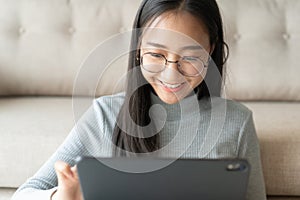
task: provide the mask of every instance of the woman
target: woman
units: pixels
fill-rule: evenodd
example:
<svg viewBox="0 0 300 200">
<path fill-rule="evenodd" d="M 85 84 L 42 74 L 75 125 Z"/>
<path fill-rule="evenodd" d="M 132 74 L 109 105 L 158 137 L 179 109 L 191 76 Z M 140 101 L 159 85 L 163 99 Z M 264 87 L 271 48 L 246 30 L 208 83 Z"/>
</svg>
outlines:
<svg viewBox="0 0 300 200">
<path fill-rule="evenodd" d="M 129 156 L 154 154 L 160 156 L 190 158 L 246 158 L 251 165 L 251 170 L 246 199 L 257 200 L 265 199 L 265 191 L 260 160 L 259 149 L 251 112 L 241 104 L 219 98 L 221 87 L 223 66 L 227 57 L 225 53 L 226 45 L 223 38 L 222 22 L 218 6 L 214 0 L 143 0 L 136 16 L 132 38 L 127 81 L 127 85 L 125 93 L 102 97 L 94 101 L 94 105 L 84 116 L 65 141 L 54 154 L 35 175 L 19 188 L 12 199 L 38 199 L 71 200 L 82 199 L 75 164 L 76 157 L 82 155 L 105 156 Z M 168 146 L 177 133 L 182 136 L 172 146 Z M 165 107 L 163 113 L 158 109 L 149 109 L 155 104 Z M 186 138 L 193 134 L 192 140 Z"/>
</svg>

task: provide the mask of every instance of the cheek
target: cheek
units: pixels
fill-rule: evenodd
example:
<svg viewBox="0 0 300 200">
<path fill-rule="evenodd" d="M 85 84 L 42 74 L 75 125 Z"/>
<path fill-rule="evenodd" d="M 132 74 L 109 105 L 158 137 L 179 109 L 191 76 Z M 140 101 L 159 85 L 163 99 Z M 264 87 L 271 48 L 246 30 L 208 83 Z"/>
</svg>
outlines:
<svg viewBox="0 0 300 200">
<path fill-rule="evenodd" d="M 142 74 L 146 81 L 151 84 L 151 81 L 152 83 L 155 76 L 153 73 L 149 73 L 146 71 L 142 69 Z"/>
<path fill-rule="evenodd" d="M 194 88 L 193 89 L 200 85 L 204 80 L 204 77 L 201 76 L 196 78 L 190 79 L 188 81 L 190 85 L 190 87 Z"/>
</svg>

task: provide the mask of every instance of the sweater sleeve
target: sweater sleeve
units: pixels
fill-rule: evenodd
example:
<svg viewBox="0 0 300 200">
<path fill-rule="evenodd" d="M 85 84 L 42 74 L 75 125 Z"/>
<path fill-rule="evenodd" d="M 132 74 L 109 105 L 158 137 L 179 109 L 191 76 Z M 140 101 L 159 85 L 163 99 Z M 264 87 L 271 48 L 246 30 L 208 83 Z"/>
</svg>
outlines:
<svg viewBox="0 0 300 200">
<path fill-rule="evenodd" d="M 76 160 L 78 156 L 88 156 L 94 154 L 87 148 L 86 148 L 90 140 L 97 140 L 97 146 L 101 145 L 98 136 L 99 138 L 98 118 L 92 106 L 76 124 L 76 125 L 71 131 L 69 135 L 54 153 L 37 172 L 22 185 L 18 189 L 13 196 L 11 200 L 20 200 L 18 199 L 27 200 L 27 199 L 34 200 L 50 200 L 51 195 L 56 190 L 58 183 L 56 173 L 54 167 L 55 162 L 59 160 L 63 161 L 67 163 L 72 166 L 76 164 Z"/>
<path fill-rule="evenodd" d="M 244 123 L 240 133 L 239 142 L 238 157 L 247 159 L 251 167 L 248 186 L 246 197 L 247 200 L 265 200 L 266 198 L 265 186 L 264 181 L 261 162 L 260 155 L 260 149 L 258 140 L 253 120 L 252 114 L 250 111 Z"/>
</svg>

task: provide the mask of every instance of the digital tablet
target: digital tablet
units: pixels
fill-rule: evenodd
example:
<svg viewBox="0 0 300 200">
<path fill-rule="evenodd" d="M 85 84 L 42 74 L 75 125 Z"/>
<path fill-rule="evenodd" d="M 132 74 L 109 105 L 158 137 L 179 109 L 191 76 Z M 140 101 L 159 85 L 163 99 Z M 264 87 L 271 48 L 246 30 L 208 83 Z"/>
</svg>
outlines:
<svg viewBox="0 0 300 200">
<path fill-rule="evenodd" d="M 241 200 L 245 199 L 250 169 L 249 163 L 245 160 L 237 159 L 179 159 L 173 162 L 171 159 L 159 158 L 103 158 L 81 157 L 78 161 L 77 165 L 81 189 L 85 200 L 197 200 Z M 144 170 L 149 172 L 140 172 Z"/>
</svg>

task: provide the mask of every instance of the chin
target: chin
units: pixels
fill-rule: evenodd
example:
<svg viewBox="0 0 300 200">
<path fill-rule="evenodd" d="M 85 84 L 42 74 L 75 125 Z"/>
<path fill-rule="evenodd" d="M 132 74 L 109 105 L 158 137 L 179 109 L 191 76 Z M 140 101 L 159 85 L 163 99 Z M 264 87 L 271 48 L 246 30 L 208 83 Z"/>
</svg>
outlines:
<svg viewBox="0 0 300 200">
<path fill-rule="evenodd" d="M 175 101 L 169 100 L 166 101 L 162 100 L 167 104 L 175 104 L 179 102 L 179 100 L 173 100 Z"/>
<path fill-rule="evenodd" d="M 181 96 L 178 97 L 174 94 L 164 94 L 158 93 L 159 98 L 164 102 L 168 104 L 174 104 L 179 102 L 182 98 Z"/>
</svg>

